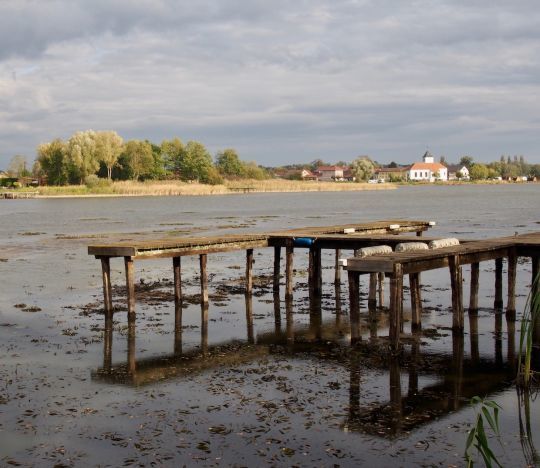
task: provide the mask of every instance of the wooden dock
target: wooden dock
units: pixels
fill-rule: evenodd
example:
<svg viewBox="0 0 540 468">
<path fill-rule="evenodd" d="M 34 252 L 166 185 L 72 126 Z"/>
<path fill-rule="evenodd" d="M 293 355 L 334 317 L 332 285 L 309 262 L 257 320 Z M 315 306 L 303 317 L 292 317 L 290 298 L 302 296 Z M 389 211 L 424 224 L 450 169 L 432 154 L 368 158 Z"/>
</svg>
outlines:
<svg viewBox="0 0 540 468">
<path fill-rule="evenodd" d="M 177 322 L 181 324 L 182 302 L 181 269 L 181 257 L 198 255 L 200 264 L 201 292 L 201 304 L 208 305 L 207 255 L 211 253 L 241 251 L 246 251 L 246 266 L 245 275 L 247 296 L 252 294 L 253 282 L 253 253 L 256 248 L 274 247 L 274 291 L 279 291 L 281 246 L 286 247 L 286 297 L 292 297 L 293 285 L 293 260 L 295 248 L 305 248 L 306 243 L 310 245 L 309 250 L 311 266 L 310 271 L 310 283 L 315 291 L 320 291 L 322 271 L 320 265 L 321 249 L 318 245 L 318 237 L 340 233 L 347 233 L 348 238 L 358 240 L 353 244 L 359 246 L 368 245 L 367 235 L 397 234 L 414 232 L 418 237 L 434 224 L 426 221 L 392 220 L 367 223 L 362 223 L 332 226 L 314 227 L 269 233 L 187 238 L 162 239 L 147 241 L 92 245 L 88 247 L 88 254 L 101 259 L 106 328 L 112 327 L 113 310 L 110 265 L 111 258 L 123 258 L 126 276 L 128 320 L 135 320 L 134 261 L 153 258 L 173 258 L 173 268 L 175 307 Z M 336 260 L 340 252 L 336 248 Z M 341 269 L 336 261 L 337 272 Z"/>
<path fill-rule="evenodd" d="M 506 314 L 515 319 L 515 290 L 516 272 L 518 257 L 530 257 L 532 262 L 532 285 L 538 274 L 540 263 L 540 231 L 518 236 L 472 241 L 466 243 L 433 250 L 425 250 L 409 252 L 395 252 L 363 258 L 348 258 L 344 267 L 348 274 L 350 302 L 351 342 L 360 341 L 359 324 L 360 316 L 359 297 L 360 275 L 381 273 L 390 278 L 390 326 L 389 337 L 392 348 L 398 349 L 403 330 L 403 276 L 409 275 L 411 298 L 412 319 L 411 326 L 412 330 L 419 329 L 421 325 L 420 276 L 421 272 L 442 268 L 449 268 L 452 293 L 453 331 L 462 332 L 464 325 L 463 284 L 462 265 L 471 265 L 471 278 L 469 308 L 469 314 L 478 312 L 479 264 L 484 261 L 495 261 L 495 292 L 494 309 L 503 309 L 503 260 L 508 261 L 507 296 Z M 536 325 L 535 342 L 540 343 L 540 324 Z"/>
<path fill-rule="evenodd" d="M 25 199 L 34 198 L 40 193 L 36 191 L 30 192 L 29 192 L 7 191 L 3 191 L 5 192 L 0 192 L 0 199 Z"/>
</svg>

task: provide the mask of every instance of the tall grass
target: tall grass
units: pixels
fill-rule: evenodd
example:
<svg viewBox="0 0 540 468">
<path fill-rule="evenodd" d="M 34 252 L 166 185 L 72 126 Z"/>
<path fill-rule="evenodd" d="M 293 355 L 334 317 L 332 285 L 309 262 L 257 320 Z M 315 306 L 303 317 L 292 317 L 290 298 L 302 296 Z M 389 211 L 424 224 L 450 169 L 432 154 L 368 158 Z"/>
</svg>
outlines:
<svg viewBox="0 0 540 468">
<path fill-rule="evenodd" d="M 527 298 L 525 309 L 521 323 L 518 359 L 517 381 L 519 385 L 526 387 L 530 385 L 534 376 L 534 372 L 531 367 L 532 354 L 533 350 L 535 329 L 539 326 L 540 316 L 540 272 L 533 280 L 529 294 Z"/>
<path fill-rule="evenodd" d="M 520 439 L 522 450 L 526 460 L 527 466 L 533 467 L 540 466 L 540 455 L 534 446 L 531 423 L 530 405 L 531 401 L 530 387 L 518 387 L 517 392 L 519 411 L 519 421 Z"/>
</svg>

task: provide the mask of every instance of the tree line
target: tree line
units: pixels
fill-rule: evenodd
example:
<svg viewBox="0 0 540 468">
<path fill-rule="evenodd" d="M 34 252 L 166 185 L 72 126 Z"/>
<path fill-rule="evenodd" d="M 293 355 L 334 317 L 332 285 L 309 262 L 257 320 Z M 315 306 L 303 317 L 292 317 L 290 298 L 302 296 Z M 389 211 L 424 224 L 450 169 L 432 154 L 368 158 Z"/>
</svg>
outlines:
<svg viewBox="0 0 540 468">
<path fill-rule="evenodd" d="M 268 173 L 255 163 L 242 161 L 234 149 L 226 149 L 217 153 L 214 159 L 202 143 L 195 141 L 188 141 L 185 145 L 178 137 L 163 141 L 158 145 L 147 140 L 133 140 L 125 141 L 114 131 L 99 131 L 87 130 L 74 133 L 68 140 L 64 141 L 58 138 L 50 142 L 40 144 L 37 149 L 37 157 L 32 171 L 35 177 L 46 176 L 48 185 L 82 184 L 100 178 L 111 180 L 160 180 L 173 178 L 188 181 L 196 181 L 208 184 L 221 184 L 224 178 L 244 178 L 263 179 L 268 177 Z"/>
</svg>

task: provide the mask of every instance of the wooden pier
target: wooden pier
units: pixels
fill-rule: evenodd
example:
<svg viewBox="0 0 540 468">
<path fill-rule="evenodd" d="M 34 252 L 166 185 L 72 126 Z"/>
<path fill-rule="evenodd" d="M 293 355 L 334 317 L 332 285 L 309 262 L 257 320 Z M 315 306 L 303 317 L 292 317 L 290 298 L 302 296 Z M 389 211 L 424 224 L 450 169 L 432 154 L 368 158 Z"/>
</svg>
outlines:
<svg viewBox="0 0 540 468">
<path fill-rule="evenodd" d="M 390 278 L 390 325 L 389 338 L 392 348 L 398 349 L 403 331 L 403 277 L 409 275 L 411 288 L 412 330 L 419 329 L 421 325 L 421 306 L 419 298 L 419 273 L 441 268 L 449 268 L 452 296 L 452 310 L 453 314 L 452 329 L 459 334 L 464 327 L 463 284 L 462 266 L 471 264 L 471 278 L 469 308 L 470 315 L 478 311 L 478 297 L 479 263 L 485 261 L 495 261 L 495 292 L 494 309 L 503 309 L 503 259 L 508 262 L 507 289 L 507 300 L 506 315 L 515 320 L 516 309 L 515 304 L 515 292 L 516 272 L 518 257 L 530 257 L 532 262 L 532 285 L 538 274 L 540 261 L 540 232 L 515 236 L 474 241 L 433 250 L 426 250 L 407 252 L 395 252 L 363 258 L 348 258 L 344 267 L 348 273 L 350 304 L 351 342 L 355 342 L 361 339 L 359 329 L 360 312 L 359 299 L 360 278 L 361 274 L 371 274 L 381 273 Z M 540 344 L 540 326 L 536 325 L 535 342 Z"/>
<path fill-rule="evenodd" d="M 0 192 L 0 199 L 25 199 L 34 198 L 40 193 L 36 191 L 30 192 L 29 192 L 7 191 L 3 191 L 5 192 Z"/>
</svg>

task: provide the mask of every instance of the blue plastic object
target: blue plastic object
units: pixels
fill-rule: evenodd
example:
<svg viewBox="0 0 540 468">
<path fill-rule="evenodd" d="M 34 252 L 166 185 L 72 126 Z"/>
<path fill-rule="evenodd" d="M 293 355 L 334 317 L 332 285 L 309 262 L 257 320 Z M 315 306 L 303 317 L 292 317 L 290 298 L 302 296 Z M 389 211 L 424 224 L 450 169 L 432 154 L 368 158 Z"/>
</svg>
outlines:
<svg viewBox="0 0 540 468">
<path fill-rule="evenodd" d="M 294 238 L 293 243 L 294 247 L 303 247 L 307 248 L 311 247 L 314 243 L 315 239 L 306 237 L 303 237 L 299 238 Z"/>
</svg>

